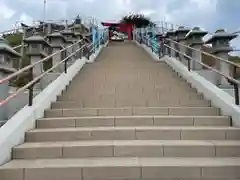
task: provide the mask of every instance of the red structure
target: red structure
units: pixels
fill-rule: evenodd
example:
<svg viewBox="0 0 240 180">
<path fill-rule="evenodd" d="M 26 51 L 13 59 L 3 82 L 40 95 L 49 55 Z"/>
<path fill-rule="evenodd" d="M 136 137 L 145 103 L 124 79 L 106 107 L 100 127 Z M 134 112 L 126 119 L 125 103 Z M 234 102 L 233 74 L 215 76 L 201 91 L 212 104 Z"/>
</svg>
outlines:
<svg viewBox="0 0 240 180">
<path fill-rule="evenodd" d="M 121 32 L 127 32 L 128 34 L 128 40 L 131 40 L 132 38 L 133 25 L 131 24 L 116 23 L 102 22 L 101 24 L 104 26 L 109 27 L 109 29 L 114 28 L 116 31 Z M 110 29 L 109 32 L 109 40 L 112 35 L 112 33 Z"/>
</svg>

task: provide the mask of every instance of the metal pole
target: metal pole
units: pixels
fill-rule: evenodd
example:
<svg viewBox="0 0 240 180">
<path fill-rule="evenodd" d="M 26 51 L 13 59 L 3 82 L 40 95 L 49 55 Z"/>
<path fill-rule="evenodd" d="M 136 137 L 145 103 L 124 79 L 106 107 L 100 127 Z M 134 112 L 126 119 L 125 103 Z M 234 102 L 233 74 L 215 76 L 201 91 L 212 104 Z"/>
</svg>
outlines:
<svg viewBox="0 0 240 180">
<path fill-rule="evenodd" d="M 44 5 L 43 18 L 43 22 L 45 22 L 46 14 L 46 0 L 44 0 Z"/>
</svg>

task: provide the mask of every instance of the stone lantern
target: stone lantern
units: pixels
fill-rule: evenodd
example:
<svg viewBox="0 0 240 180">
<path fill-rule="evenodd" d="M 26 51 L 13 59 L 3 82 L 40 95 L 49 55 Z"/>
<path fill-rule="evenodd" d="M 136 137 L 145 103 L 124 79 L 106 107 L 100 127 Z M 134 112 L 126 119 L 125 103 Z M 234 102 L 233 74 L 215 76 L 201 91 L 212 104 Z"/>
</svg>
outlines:
<svg viewBox="0 0 240 180">
<path fill-rule="evenodd" d="M 78 15 L 75 20 L 74 25 L 74 30 L 75 34 L 76 32 L 81 33 L 82 31 L 82 26 L 80 16 Z"/>
<path fill-rule="evenodd" d="M 202 39 L 208 32 L 206 31 L 201 30 L 199 27 L 194 27 L 193 29 L 189 31 L 185 37 L 186 41 L 187 41 L 189 46 L 193 47 L 194 49 L 201 50 L 204 43 Z M 199 51 L 190 50 L 192 53 L 192 58 L 201 62 L 202 62 L 202 53 Z M 192 69 L 194 70 L 198 70 L 202 69 L 202 65 L 193 60 L 192 61 Z"/>
<path fill-rule="evenodd" d="M 26 53 L 30 58 L 31 64 L 33 64 L 44 58 L 48 56 L 49 47 L 50 49 L 51 45 L 44 39 L 45 38 L 41 36 L 37 33 L 34 33 L 34 35 L 23 40 L 27 44 Z M 43 70 L 43 63 L 39 63 L 33 67 L 33 79 L 41 74 L 42 74 Z"/>
<path fill-rule="evenodd" d="M 75 34 L 77 41 L 79 41 L 83 39 L 83 35 L 79 32 L 75 32 Z"/>
<path fill-rule="evenodd" d="M 9 44 L 9 42 L 4 39 L 1 36 L 0 39 L 0 78 L 2 79 L 13 73 L 17 71 L 16 69 L 12 67 L 12 58 L 20 58 L 21 56 L 19 53 L 14 50 L 13 49 Z M 9 87 L 9 81 L 6 81 L 1 84 L 0 85 L 0 99 L 1 101 L 7 98 L 8 97 Z M 7 104 L 0 107 L 0 120 L 7 120 L 8 116 L 7 109 Z"/>
<path fill-rule="evenodd" d="M 69 44 L 76 40 L 76 36 L 74 32 L 70 30 L 65 30 L 61 32 L 61 33 L 67 41 L 68 44 L 69 42 Z"/>
<path fill-rule="evenodd" d="M 156 36 L 156 41 L 158 46 L 159 46 L 158 50 L 159 56 L 160 57 L 165 54 L 163 54 L 164 52 L 163 51 L 164 47 L 163 46 L 164 42 L 162 41 L 164 41 L 164 37 L 163 34 L 159 33 L 157 33 Z"/>
<path fill-rule="evenodd" d="M 166 44 L 172 48 L 174 48 L 175 50 L 176 45 L 173 41 L 176 41 L 175 32 L 172 28 L 171 30 L 167 31 L 164 37 L 164 38 L 168 38 L 172 40 L 172 41 L 166 41 Z M 168 55 L 169 53 L 171 57 L 175 57 L 177 53 L 172 49 L 171 48 L 168 52 Z"/>
<path fill-rule="evenodd" d="M 59 51 L 64 48 L 64 44 L 66 43 L 66 40 L 62 34 L 58 32 L 56 32 L 52 34 L 49 34 L 47 37 L 52 48 L 53 48 L 53 52 L 51 53 L 55 53 Z M 59 53 L 53 56 L 52 59 L 52 64 L 53 66 L 57 64 L 64 59 L 65 55 L 64 52 L 65 54 L 64 50 L 62 53 Z M 55 72 L 63 72 L 64 65 L 62 64 L 58 66 L 52 71 Z"/>
<path fill-rule="evenodd" d="M 237 35 L 232 33 L 228 33 L 223 30 L 224 29 L 218 29 L 213 36 L 204 43 L 208 44 L 212 44 L 212 54 L 217 56 L 228 61 L 229 57 L 228 53 L 232 51 L 233 49 L 234 48 L 230 47 L 230 41 L 235 38 L 237 37 Z M 231 76 L 230 70 L 231 72 L 230 66 L 229 64 L 223 61 L 219 60 L 216 59 L 216 66 L 218 70 L 226 75 Z M 220 75 L 218 76 L 218 85 L 223 86 L 229 86 L 229 84 L 228 80 L 224 77 Z"/>
<path fill-rule="evenodd" d="M 82 41 L 77 45 L 76 46 L 76 50 L 84 45 L 84 39 L 82 33 L 76 32 L 75 31 L 75 35 L 77 39 L 77 41 Z M 78 56 L 80 55 L 80 50 L 78 54 L 77 52 Z"/>
<path fill-rule="evenodd" d="M 184 55 L 185 53 L 186 55 L 186 50 L 187 48 L 183 45 L 186 45 L 186 41 L 185 38 L 186 34 L 190 31 L 190 29 L 183 27 L 185 26 L 181 26 L 175 31 L 176 41 L 180 43 L 178 46 L 179 47 L 178 50 L 183 53 L 184 53 L 184 54 L 179 53 L 179 57 L 181 61 L 186 60 L 184 57 Z M 185 63 L 187 63 L 186 61 Z"/>
<path fill-rule="evenodd" d="M 76 36 L 74 32 L 70 30 L 65 30 L 60 33 L 64 36 L 65 40 L 66 38 L 65 47 L 67 47 L 75 43 L 76 41 Z M 68 56 L 73 53 L 75 48 L 73 47 L 69 48 L 68 47 L 66 54 L 66 56 Z M 74 58 L 70 58 L 70 61 L 74 60 L 72 59 Z"/>
</svg>

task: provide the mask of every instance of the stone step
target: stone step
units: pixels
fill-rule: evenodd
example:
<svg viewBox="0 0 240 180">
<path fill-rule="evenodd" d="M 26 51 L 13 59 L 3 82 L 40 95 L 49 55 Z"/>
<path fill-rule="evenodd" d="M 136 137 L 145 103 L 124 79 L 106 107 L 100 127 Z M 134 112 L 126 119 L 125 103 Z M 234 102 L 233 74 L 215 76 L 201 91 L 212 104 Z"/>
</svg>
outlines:
<svg viewBox="0 0 240 180">
<path fill-rule="evenodd" d="M 178 98 L 180 97 L 189 99 L 189 97 L 198 97 L 198 98 L 202 97 L 202 95 L 191 89 L 180 89 L 176 87 L 167 88 L 163 88 L 159 86 L 154 88 L 148 88 L 133 86 L 135 87 L 124 87 L 124 85 L 119 84 L 118 87 L 106 86 L 94 86 L 87 88 L 86 86 L 84 89 L 80 87 L 77 87 L 73 90 L 68 89 L 60 95 L 57 97 L 64 98 L 65 96 L 66 100 L 69 97 L 82 97 L 96 95 L 114 95 L 117 97 L 119 97 L 124 94 L 124 92 L 128 91 L 129 94 L 125 94 L 126 96 L 131 95 L 131 93 L 135 93 L 141 95 L 152 95 L 149 93 L 161 95 L 166 94 L 170 99 L 172 95 L 173 97 Z M 91 89 L 91 91 L 88 90 Z"/>
<path fill-rule="evenodd" d="M 26 132 L 26 142 L 35 142 L 58 141 L 66 141 L 89 140 L 240 140 L 240 128 L 228 127 L 175 127 L 161 126 L 157 127 L 151 126 L 143 126 L 139 127 L 105 127 L 83 128 L 70 128 L 48 129 L 36 129 Z"/>
<path fill-rule="evenodd" d="M 53 109 L 57 109 L 68 108 L 66 109 L 75 108 L 89 108 L 94 106 L 95 105 L 97 107 L 108 107 L 111 105 L 116 107 L 118 104 L 121 108 L 120 104 L 121 105 L 120 103 L 117 103 L 117 100 L 106 100 L 99 98 L 99 100 L 94 100 L 97 101 L 91 104 L 90 105 L 91 102 L 88 103 L 87 100 L 69 101 L 59 101 L 52 103 L 51 108 Z M 167 107 L 171 106 L 180 107 L 209 107 L 211 106 L 211 102 L 206 100 L 183 100 L 175 99 L 171 101 L 159 100 L 147 100 L 146 99 L 145 104 L 151 107 L 154 105 L 160 107 Z"/>
<path fill-rule="evenodd" d="M 124 80 L 124 83 L 118 82 L 118 84 L 115 83 L 109 84 L 108 83 L 102 84 L 102 82 L 95 82 L 91 83 L 87 82 L 83 84 L 79 83 L 78 82 L 75 86 L 74 81 L 69 85 L 72 85 L 72 87 L 68 87 L 67 89 L 63 91 L 63 95 L 70 95 L 74 94 L 83 95 L 89 95 L 93 92 L 97 94 L 100 93 L 104 94 L 107 92 L 113 94 L 118 94 L 126 90 L 135 90 L 138 92 L 144 93 L 153 91 L 156 93 L 161 93 L 172 94 L 177 96 L 181 94 L 182 95 L 186 96 L 190 95 L 194 96 L 199 95 L 196 90 L 186 85 L 188 87 L 179 87 L 178 83 L 176 82 L 172 82 L 176 84 L 171 86 L 167 85 L 160 84 L 147 84 L 143 85 L 142 81 L 139 80 L 139 84 L 136 84 L 136 81 L 127 83 Z M 179 92 L 175 95 L 174 92 Z M 91 91 L 88 90 L 91 89 Z"/>
<path fill-rule="evenodd" d="M 192 116 L 218 116 L 220 113 L 218 108 L 210 107 L 136 107 L 132 108 L 131 107 L 127 108 L 89 108 L 67 109 L 50 109 L 45 111 L 45 117 L 66 117 L 87 116 L 122 116 L 141 115 L 165 115 Z"/>
<path fill-rule="evenodd" d="M 167 180 L 212 180 L 238 180 L 240 176 L 240 158 L 184 158 L 145 158 L 147 157 L 139 158 L 112 158 L 108 157 L 106 158 L 60 159 L 27 160 L 14 160 L 0 167 L 0 174 L 1 180 L 127 180 L 150 180 L 158 180 L 162 179 Z"/>
<path fill-rule="evenodd" d="M 160 140 L 133 140 L 117 141 L 111 140 L 109 141 L 84 141 L 62 142 L 55 142 L 33 143 L 26 143 L 19 146 L 13 148 L 13 159 L 27 159 L 50 158 L 76 158 L 99 157 L 240 157 L 240 141 L 200 141 L 172 140 L 168 141 Z"/>
<path fill-rule="evenodd" d="M 48 118 L 44 118 L 37 120 L 36 125 L 37 128 L 56 128 L 77 127 L 89 127 L 110 126 L 114 127 L 121 126 L 230 126 L 231 122 L 230 117 L 220 116 L 94 116 L 92 117 L 68 117 Z"/>
<path fill-rule="evenodd" d="M 174 99 L 176 102 L 181 101 L 196 101 L 203 100 L 203 99 L 202 95 L 197 94 L 191 95 L 184 93 L 181 94 L 177 93 L 177 95 L 173 95 L 173 93 L 156 93 L 156 91 L 151 91 L 143 93 L 135 91 L 129 92 L 129 89 L 118 94 L 104 94 L 90 93 L 85 95 L 77 93 L 65 94 L 57 97 L 57 100 L 60 101 L 81 101 L 91 99 L 99 100 L 108 98 L 113 100 L 118 101 L 125 99 L 139 99 L 147 101 L 148 100 L 153 98 L 159 100 L 160 102 L 163 101 L 167 101 L 174 102 Z M 124 94 L 127 92 L 128 92 L 128 94 Z"/>
</svg>

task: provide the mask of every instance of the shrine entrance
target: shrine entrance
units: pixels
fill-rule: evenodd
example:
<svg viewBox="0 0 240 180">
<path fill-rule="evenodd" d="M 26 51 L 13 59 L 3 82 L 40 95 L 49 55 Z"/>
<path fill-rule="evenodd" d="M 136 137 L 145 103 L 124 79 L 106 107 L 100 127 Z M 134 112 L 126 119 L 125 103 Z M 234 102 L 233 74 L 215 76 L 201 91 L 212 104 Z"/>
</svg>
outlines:
<svg viewBox="0 0 240 180">
<path fill-rule="evenodd" d="M 123 34 L 127 33 L 128 37 L 128 40 L 132 40 L 133 25 L 131 24 L 116 23 L 102 22 L 101 24 L 106 27 L 108 27 L 109 31 L 109 40 L 111 40 L 112 35 L 113 37 L 114 32 L 125 33 Z"/>
</svg>

